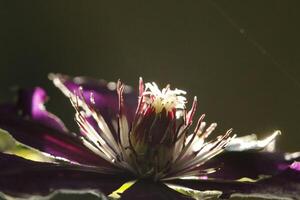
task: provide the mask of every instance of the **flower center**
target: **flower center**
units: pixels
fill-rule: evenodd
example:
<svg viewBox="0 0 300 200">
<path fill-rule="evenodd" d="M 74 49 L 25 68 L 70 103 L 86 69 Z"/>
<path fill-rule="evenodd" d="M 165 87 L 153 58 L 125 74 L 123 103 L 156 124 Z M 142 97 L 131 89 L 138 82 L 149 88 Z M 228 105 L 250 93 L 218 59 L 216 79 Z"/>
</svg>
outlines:
<svg viewBox="0 0 300 200">
<path fill-rule="evenodd" d="M 158 87 L 154 82 L 150 83 L 146 83 L 145 86 L 146 86 L 145 90 L 142 94 L 144 98 L 144 103 L 149 105 L 154 108 L 154 109 L 156 113 L 160 113 L 165 108 L 166 112 L 170 112 L 174 109 L 185 109 L 186 99 L 183 95 L 187 94 L 186 93 L 185 91 L 177 89 L 173 90 L 171 90 L 169 85 L 168 85 L 160 91 Z"/>
<path fill-rule="evenodd" d="M 133 120 L 129 120 L 125 113 L 126 110 L 123 97 L 124 85 L 119 81 L 116 85 L 119 101 L 119 114 L 109 122 L 90 104 L 87 101 L 80 91 L 75 95 L 70 94 L 71 101 L 76 110 L 76 120 L 80 127 L 83 133 L 82 140 L 85 146 L 86 146 L 101 157 L 117 167 L 120 170 L 128 170 L 141 178 L 150 178 L 156 180 L 188 176 L 198 176 L 208 173 L 200 167 L 208 160 L 223 151 L 225 145 L 229 143 L 231 130 L 209 142 L 204 141 L 216 127 L 216 123 L 212 123 L 208 128 L 205 128 L 206 124 L 203 120 L 204 114 L 200 117 L 195 125 L 193 130 L 191 130 L 194 115 L 196 110 L 197 100 L 195 96 L 192 107 L 187 113 L 186 104 L 185 91 L 177 89 L 172 90 L 169 85 L 160 90 L 154 82 L 144 84 L 140 78 L 138 105 Z M 94 100 L 93 95 L 91 95 L 89 101 L 93 104 Z M 114 131 L 111 127 L 115 127 Z M 111 123 L 110 126 L 106 123 Z"/>
</svg>

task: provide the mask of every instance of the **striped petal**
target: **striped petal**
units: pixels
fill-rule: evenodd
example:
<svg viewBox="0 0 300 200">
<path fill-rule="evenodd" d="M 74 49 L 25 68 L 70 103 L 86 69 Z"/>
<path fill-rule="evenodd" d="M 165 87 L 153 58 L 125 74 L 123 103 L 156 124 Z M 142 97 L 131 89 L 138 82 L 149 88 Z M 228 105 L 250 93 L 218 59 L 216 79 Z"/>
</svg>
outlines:
<svg viewBox="0 0 300 200">
<path fill-rule="evenodd" d="M 169 199 L 184 200 L 193 199 L 190 197 L 182 194 L 170 188 L 164 184 L 159 182 L 143 181 L 139 181 L 136 183 L 128 189 L 121 195 L 121 199 L 124 200 L 136 200 L 140 199 L 147 200 L 154 200 L 152 199 L 159 200 L 165 200 Z"/>
<path fill-rule="evenodd" d="M 210 160 L 202 167 L 205 168 L 215 168 L 216 172 L 206 175 L 210 178 L 229 180 L 237 180 L 243 178 L 259 179 L 263 176 L 272 176 L 277 174 L 285 170 L 295 161 L 300 159 L 300 155 L 295 154 L 292 156 L 293 154 L 281 153 L 259 152 L 226 152 Z"/>
<path fill-rule="evenodd" d="M 180 179 L 167 182 L 173 185 L 178 185 L 201 191 L 219 191 L 223 194 L 220 197 L 224 199 L 227 199 L 234 196 L 245 197 L 276 199 L 300 199 L 300 171 L 299 162 L 295 162 L 285 169 L 276 175 L 255 182 L 239 181 L 210 180 Z"/>
<path fill-rule="evenodd" d="M 112 174 L 100 168 L 94 168 L 71 165 L 59 165 L 51 163 L 46 163 L 30 161 L 19 157 L 0 153 L 0 191 L 5 194 L 10 196 L 17 197 L 28 198 L 34 195 L 38 200 L 42 197 L 48 196 L 55 192 L 65 190 L 76 190 L 79 192 L 83 190 L 102 192 L 107 195 L 116 189 L 126 181 L 130 180 L 131 177 Z"/>
</svg>

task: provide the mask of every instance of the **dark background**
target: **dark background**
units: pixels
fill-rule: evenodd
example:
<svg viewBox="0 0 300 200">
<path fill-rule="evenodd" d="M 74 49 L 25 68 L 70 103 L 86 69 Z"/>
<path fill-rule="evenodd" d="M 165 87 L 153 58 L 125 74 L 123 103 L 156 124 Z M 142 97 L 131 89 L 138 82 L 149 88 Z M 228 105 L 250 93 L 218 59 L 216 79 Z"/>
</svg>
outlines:
<svg viewBox="0 0 300 200">
<path fill-rule="evenodd" d="M 300 71 L 299 67 L 300 55 L 300 22 L 299 1 L 278 1 L 272 0 L 258 1 L 216 1 L 84 1 L 25 1 L 1 0 L 0 5 L 0 100 L 4 101 L 13 98 L 12 89 L 16 87 L 28 87 L 38 85 L 46 88 L 50 97 L 47 107 L 66 121 L 69 127 L 75 128 L 73 121 L 73 111 L 67 100 L 58 92 L 47 78 L 49 72 L 58 72 L 73 75 L 83 75 L 112 80 L 120 79 L 136 88 L 139 75 L 146 81 L 155 81 L 161 86 L 170 83 L 175 87 L 186 90 L 190 99 L 197 94 L 200 104 L 198 113 L 206 113 L 208 122 L 219 122 L 218 132 L 233 127 L 236 133 L 240 135 L 255 133 L 264 136 L 275 129 L 280 129 L 283 133 L 278 142 L 280 149 L 287 151 L 299 150 L 300 128 L 299 129 L 300 95 Z"/>
</svg>

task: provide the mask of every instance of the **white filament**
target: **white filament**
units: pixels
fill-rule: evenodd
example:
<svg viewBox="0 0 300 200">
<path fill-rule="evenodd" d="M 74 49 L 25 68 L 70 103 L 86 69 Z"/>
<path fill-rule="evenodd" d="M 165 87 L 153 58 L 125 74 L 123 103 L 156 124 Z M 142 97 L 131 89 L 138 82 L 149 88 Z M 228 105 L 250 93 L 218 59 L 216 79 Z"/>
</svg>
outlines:
<svg viewBox="0 0 300 200">
<path fill-rule="evenodd" d="M 144 98 L 144 102 L 148 104 L 151 104 L 153 108 L 154 108 L 156 113 L 159 113 L 165 108 L 167 112 L 172 111 L 174 108 L 182 110 L 185 109 L 186 99 L 183 95 L 187 94 L 186 93 L 185 91 L 177 89 L 173 90 L 172 90 L 167 86 L 161 90 L 159 88 L 155 82 L 149 83 L 149 82 L 145 84 L 145 90 L 143 93 Z"/>
</svg>

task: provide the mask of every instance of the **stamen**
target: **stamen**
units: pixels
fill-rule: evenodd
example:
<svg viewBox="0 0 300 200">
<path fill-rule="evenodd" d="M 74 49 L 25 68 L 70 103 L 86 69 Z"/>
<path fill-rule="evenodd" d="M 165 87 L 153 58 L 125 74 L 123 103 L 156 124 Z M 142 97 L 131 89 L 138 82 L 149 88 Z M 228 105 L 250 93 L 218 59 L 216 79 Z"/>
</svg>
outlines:
<svg viewBox="0 0 300 200">
<path fill-rule="evenodd" d="M 193 102 L 191 110 L 189 111 L 186 117 L 187 119 L 187 124 L 193 123 L 192 122 L 192 120 L 194 115 L 196 111 L 197 103 L 197 98 L 195 95 Z"/>
<path fill-rule="evenodd" d="M 142 77 L 140 77 L 139 80 L 139 97 L 141 98 L 144 92 L 144 85 Z"/>
</svg>

